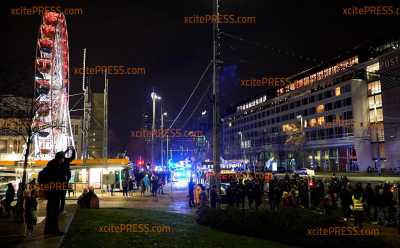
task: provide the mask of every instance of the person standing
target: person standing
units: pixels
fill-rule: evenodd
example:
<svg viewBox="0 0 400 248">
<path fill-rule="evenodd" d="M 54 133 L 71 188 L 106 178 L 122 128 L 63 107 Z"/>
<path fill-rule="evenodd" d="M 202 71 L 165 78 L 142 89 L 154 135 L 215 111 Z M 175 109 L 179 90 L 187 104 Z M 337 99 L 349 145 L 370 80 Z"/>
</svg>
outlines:
<svg viewBox="0 0 400 248">
<path fill-rule="evenodd" d="M 37 193 L 35 189 L 35 182 L 34 180 L 29 183 L 28 189 L 24 192 L 24 212 L 25 232 L 25 236 L 30 237 L 32 236 L 34 224 L 35 226 L 37 222 L 37 217 L 36 213 L 37 209 Z"/>
<path fill-rule="evenodd" d="M 342 191 L 340 196 L 341 198 L 341 206 L 345 220 L 350 217 L 350 207 L 352 203 L 352 189 L 350 184 L 348 182 L 344 187 Z"/>
<path fill-rule="evenodd" d="M 128 190 L 129 182 L 128 180 L 130 179 L 126 178 L 122 181 L 123 197 L 127 196 L 126 197 L 128 196 Z"/>
<path fill-rule="evenodd" d="M 145 187 L 145 191 L 149 191 L 150 187 L 150 180 L 148 175 L 147 173 L 143 179 L 143 182 Z"/>
<path fill-rule="evenodd" d="M 255 206 L 255 207 L 257 211 L 262 202 L 262 192 L 260 188 L 260 185 L 259 184 L 263 183 L 259 181 L 259 183 L 254 189 Z"/>
<path fill-rule="evenodd" d="M 211 208 L 216 208 L 216 205 L 218 200 L 218 196 L 217 192 L 216 185 L 213 185 L 210 191 L 210 204 Z"/>
<path fill-rule="evenodd" d="M 158 186 L 159 182 L 158 181 L 158 177 L 157 175 L 153 175 L 151 178 L 151 184 L 152 196 L 155 198 L 157 198 L 158 194 L 157 195 L 158 191 Z"/>
<path fill-rule="evenodd" d="M 6 194 L 4 204 L 5 202 L 5 208 L 7 212 L 7 217 L 11 216 L 10 215 L 11 205 L 12 201 L 14 201 L 15 194 L 15 190 L 12 184 L 13 183 L 8 183 L 7 186 Z"/>
<path fill-rule="evenodd" d="M 194 198 L 195 206 L 198 207 L 200 206 L 200 195 L 202 191 L 202 187 L 201 184 L 198 184 L 194 190 Z"/>
<path fill-rule="evenodd" d="M 189 201 L 189 207 L 191 208 L 195 206 L 194 199 L 194 185 L 195 185 L 193 181 L 193 177 L 192 179 L 191 177 L 188 185 Z"/>
<path fill-rule="evenodd" d="M 374 192 L 370 183 L 368 183 L 365 190 L 365 196 L 366 208 L 366 212 L 368 219 L 371 219 L 371 207 L 376 204 L 374 204 L 375 199 Z"/>
<path fill-rule="evenodd" d="M 70 151 L 72 152 L 71 156 L 69 158 L 65 157 L 64 160 L 64 161 L 61 166 L 63 177 L 63 182 L 62 180 L 63 186 L 63 188 L 61 192 L 60 207 L 60 213 L 64 211 L 66 194 L 67 193 L 67 189 L 66 184 L 67 186 L 71 177 L 70 163 L 75 159 L 76 153 L 75 149 L 71 146 L 67 148 L 68 149 L 64 152 L 64 156 Z"/>
<path fill-rule="evenodd" d="M 364 210 L 363 205 L 363 194 L 362 189 L 360 184 L 358 184 L 356 189 L 355 192 L 352 197 L 353 205 L 353 209 L 355 221 L 354 225 L 361 229 L 362 229 L 363 214 Z"/>
<path fill-rule="evenodd" d="M 133 196 L 134 187 L 134 183 L 133 183 L 134 181 L 132 177 L 129 177 L 128 180 L 128 191 L 130 196 Z"/>
<path fill-rule="evenodd" d="M 65 152 L 58 152 L 53 160 L 49 161 L 47 165 L 39 174 L 38 180 L 40 185 L 46 190 L 45 194 L 47 199 L 46 214 L 45 226 L 44 231 L 45 234 L 52 234 L 58 236 L 64 235 L 59 229 L 58 222 L 58 218 L 60 211 L 61 196 L 62 191 L 53 186 L 61 183 L 65 181 L 64 172 L 63 174 L 62 166 L 65 161 Z"/>
<path fill-rule="evenodd" d="M 207 207 L 208 203 L 207 205 L 208 201 L 207 198 L 207 194 L 204 186 L 201 185 L 200 201 L 200 208 Z"/>
</svg>

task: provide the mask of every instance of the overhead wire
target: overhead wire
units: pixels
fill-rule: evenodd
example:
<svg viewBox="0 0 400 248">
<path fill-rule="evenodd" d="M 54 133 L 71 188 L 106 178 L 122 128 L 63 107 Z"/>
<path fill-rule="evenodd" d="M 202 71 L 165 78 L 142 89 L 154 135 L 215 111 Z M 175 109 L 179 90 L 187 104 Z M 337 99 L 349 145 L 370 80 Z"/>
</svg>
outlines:
<svg viewBox="0 0 400 248">
<path fill-rule="evenodd" d="M 210 82 L 207 88 L 204 92 L 202 96 L 201 97 L 193 110 L 182 126 L 182 128 L 183 130 L 186 126 L 188 122 L 196 111 L 197 111 L 198 108 L 202 102 L 204 98 L 207 94 L 210 89 L 211 89 L 212 83 Z"/>
<path fill-rule="evenodd" d="M 201 76 L 196 85 L 192 91 L 190 95 L 181 109 L 169 127 L 171 129 L 180 116 L 183 112 L 188 104 L 190 100 L 196 91 L 204 77 L 208 71 L 211 65 L 212 65 L 212 61 L 210 61 L 208 65 L 204 71 L 203 72 Z"/>
</svg>

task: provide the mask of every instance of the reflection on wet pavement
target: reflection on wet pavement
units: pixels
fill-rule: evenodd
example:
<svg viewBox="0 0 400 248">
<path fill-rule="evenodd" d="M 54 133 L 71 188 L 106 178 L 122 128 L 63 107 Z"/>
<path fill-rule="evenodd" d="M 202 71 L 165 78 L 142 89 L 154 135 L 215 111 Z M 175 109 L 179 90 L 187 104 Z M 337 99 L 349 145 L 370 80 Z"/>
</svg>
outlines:
<svg viewBox="0 0 400 248">
<path fill-rule="evenodd" d="M 110 197 L 100 197 L 100 208 L 136 208 L 151 209 L 169 212 L 184 214 L 190 215 L 195 213 L 195 209 L 189 208 L 188 204 L 188 200 L 187 191 L 186 187 L 181 185 L 173 188 L 173 193 L 171 194 L 169 185 L 164 189 L 165 194 L 158 197 L 158 199 L 152 197 L 148 192 L 146 196 L 141 196 L 136 194 L 132 197 L 124 198 L 120 196 Z"/>
</svg>

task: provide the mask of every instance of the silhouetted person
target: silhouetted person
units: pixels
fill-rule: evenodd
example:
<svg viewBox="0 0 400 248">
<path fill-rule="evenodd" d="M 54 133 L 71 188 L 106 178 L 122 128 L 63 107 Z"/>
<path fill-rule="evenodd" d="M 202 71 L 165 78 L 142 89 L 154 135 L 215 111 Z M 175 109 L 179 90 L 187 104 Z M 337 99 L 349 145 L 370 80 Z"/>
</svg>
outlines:
<svg viewBox="0 0 400 248">
<path fill-rule="evenodd" d="M 193 178 L 190 178 L 190 181 L 188 185 L 189 197 L 189 206 L 190 208 L 195 207 L 194 198 L 194 187 L 195 185 L 193 181 Z"/>
<path fill-rule="evenodd" d="M 63 177 L 64 188 L 62 190 L 60 197 L 61 197 L 60 201 L 60 213 L 64 211 L 65 203 L 65 199 L 67 191 L 66 185 L 67 186 L 69 181 L 71 177 L 71 173 L 70 166 L 71 161 L 75 159 L 76 153 L 75 149 L 72 147 L 68 147 L 66 151 L 64 153 L 64 161 L 61 166 Z M 65 153 L 66 154 L 70 151 L 72 151 L 72 153 L 70 157 L 68 158 L 65 157 Z"/>
<path fill-rule="evenodd" d="M 63 170 L 63 165 L 65 161 L 65 152 L 58 152 L 53 160 L 49 161 L 47 165 L 39 174 L 38 180 L 41 185 L 45 190 L 45 197 L 47 198 L 46 215 L 44 234 L 52 234 L 60 236 L 64 233 L 59 230 L 58 223 L 58 216 L 60 212 L 61 194 L 63 193 L 61 189 L 55 187 L 58 183 L 59 185 L 63 183 L 66 179 Z"/>
<path fill-rule="evenodd" d="M 6 192 L 6 196 L 4 201 L 6 212 L 7 210 L 7 217 L 9 217 L 10 216 L 11 204 L 14 199 L 15 195 L 15 190 L 12 184 L 13 183 L 8 183 Z"/>
<path fill-rule="evenodd" d="M 211 208 L 216 208 L 216 205 L 218 200 L 218 196 L 217 192 L 216 185 L 213 185 L 210 191 L 210 204 Z"/>
</svg>

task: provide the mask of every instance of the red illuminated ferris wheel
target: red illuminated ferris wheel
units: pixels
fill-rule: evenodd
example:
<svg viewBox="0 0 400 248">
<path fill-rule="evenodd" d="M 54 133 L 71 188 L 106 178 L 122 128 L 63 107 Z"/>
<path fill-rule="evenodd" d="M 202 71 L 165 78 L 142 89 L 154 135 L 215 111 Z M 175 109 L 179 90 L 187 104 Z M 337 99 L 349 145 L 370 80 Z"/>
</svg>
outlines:
<svg viewBox="0 0 400 248">
<path fill-rule="evenodd" d="M 43 16 L 39 30 L 36 49 L 35 68 L 35 101 L 38 106 L 32 126 L 40 130 L 33 138 L 34 150 L 33 159 L 47 160 L 52 159 L 57 151 L 65 151 L 68 146 L 74 146 L 74 142 L 71 127 L 69 111 L 69 59 L 68 36 L 65 16 L 61 13 L 51 12 L 46 12 Z"/>
</svg>

